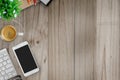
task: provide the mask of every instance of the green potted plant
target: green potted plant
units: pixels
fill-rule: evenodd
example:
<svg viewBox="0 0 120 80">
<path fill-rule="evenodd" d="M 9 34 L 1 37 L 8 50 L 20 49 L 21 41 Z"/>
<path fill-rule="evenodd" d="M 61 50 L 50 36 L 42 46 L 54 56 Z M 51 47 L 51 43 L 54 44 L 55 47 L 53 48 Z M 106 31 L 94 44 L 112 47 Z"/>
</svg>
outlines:
<svg viewBox="0 0 120 80">
<path fill-rule="evenodd" d="M 19 0 L 0 0 L 0 18 L 3 18 L 1 19 L 9 21 L 15 18 L 20 14 L 21 8 L 20 9 L 21 1 Z"/>
</svg>

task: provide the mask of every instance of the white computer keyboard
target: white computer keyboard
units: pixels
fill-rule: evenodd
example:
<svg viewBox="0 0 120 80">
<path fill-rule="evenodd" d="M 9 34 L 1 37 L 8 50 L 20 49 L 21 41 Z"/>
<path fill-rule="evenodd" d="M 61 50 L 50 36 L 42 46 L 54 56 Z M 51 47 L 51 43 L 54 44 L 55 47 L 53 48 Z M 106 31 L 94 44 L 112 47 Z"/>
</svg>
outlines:
<svg viewBox="0 0 120 80">
<path fill-rule="evenodd" d="M 12 63 L 8 53 L 6 49 L 2 49 L 4 50 L 0 50 L 0 80 L 6 80 L 13 77 L 17 75 L 16 71 Z"/>
</svg>

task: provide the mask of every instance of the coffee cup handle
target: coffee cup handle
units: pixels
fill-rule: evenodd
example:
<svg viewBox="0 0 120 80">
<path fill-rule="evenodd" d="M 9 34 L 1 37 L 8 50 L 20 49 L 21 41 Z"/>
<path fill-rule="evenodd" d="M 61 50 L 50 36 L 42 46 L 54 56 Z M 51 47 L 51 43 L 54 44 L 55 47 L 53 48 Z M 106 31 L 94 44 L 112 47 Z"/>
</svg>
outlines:
<svg viewBox="0 0 120 80">
<path fill-rule="evenodd" d="M 24 33 L 22 32 L 18 32 L 18 34 L 16 35 L 20 36 L 24 36 Z"/>
</svg>

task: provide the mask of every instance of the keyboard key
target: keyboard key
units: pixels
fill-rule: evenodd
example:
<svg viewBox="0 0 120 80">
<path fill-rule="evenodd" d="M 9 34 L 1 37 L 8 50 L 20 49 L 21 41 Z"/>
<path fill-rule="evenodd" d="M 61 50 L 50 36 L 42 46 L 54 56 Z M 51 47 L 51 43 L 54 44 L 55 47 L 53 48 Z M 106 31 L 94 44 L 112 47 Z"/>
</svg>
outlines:
<svg viewBox="0 0 120 80">
<path fill-rule="evenodd" d="M 4 60 L 0 59 L 0 63 Z"/>
<path fill-rule="evenodd" d="M 16 72 L 15 71 L 11 74 L 14 76 L 16 76 Z"/>
<path fill-rule="evenodd" d="M 10 57 L 7 56 L 2 59 L 6 60 Z"/>
<path fill-rule="evenodd" d="M 2 64 L 0 64 L 0 67 L 2 67 Z"/>
<path fill-rule="evenodd" d="M 0 58 L 4 56 L 2 55 L 0 55 Z"/>
<path fill-rule="evenodd" d="M 12 72 L 14 69 L 12 68 L 5 70 L 6 73 Z"/>
<path fill-rule="evenodd" d="M 7 53 L 5 53 L 4 56 L 7 56 Z"/>
<path fill-rule="evenodd" d="M 1 70 L 5 70 L 5 67 L 2 67 Z"/>
<path fill-rule="evenodd" d="M 5 76 L 5 79 L 7 80 L 8 78 L 8 76 Z"/>
<path fill-rule="evenodd" d="M 0 73 L 3 75 L 5 75 L 5 72 L 3 71 Z"/>
<path fill-rule="evenodd" d="M 8 68 L 12 67 L 12 64 L 8 64 L 7 63 L 6 68 Z"/>
<path fill-rule="evenodd" d="M 11 63 L 11 61 L 9 60 L 7 60 L 7 63 Z"/>
<path fill-rule="evenodd" d="M 3 66 L 4 65 L 8 64 L 5 62 L 7 61 L 3 62 Z"/>
<path fill-rule="evenodd" d="M 13 76 L 11 75 L 10 74 L 8 78 L 11 78 Z"/>
</svg>

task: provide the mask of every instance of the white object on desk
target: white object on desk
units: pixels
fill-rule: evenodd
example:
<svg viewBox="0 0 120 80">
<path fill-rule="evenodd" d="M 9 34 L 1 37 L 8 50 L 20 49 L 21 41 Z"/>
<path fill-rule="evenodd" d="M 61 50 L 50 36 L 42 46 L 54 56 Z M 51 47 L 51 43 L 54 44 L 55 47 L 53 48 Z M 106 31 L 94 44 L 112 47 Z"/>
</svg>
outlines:
<svg viewBox="0 0 120 80">
<path fill-rule="evenodd" d="M 0 50 L 0 80 L 8 80 L 8 79 L 13 77 L 17 75 L 16 71 L 13 65 L 8 53 L 6 49 L 2 49 L 4 50 Z"/>
<path fill-rule="evenodd" d="M 39 0 L 46 5 L 52 0 Z"/>
<path fill-rule="evenodd" d="M 24 76 L 27 77 L 39 71 L 38 64 L 37 66 L 36 61 L 34 57 L 35 56 L 33 56 L 28 43 L 26 40 L 25 42 L 23 42 L 17 45 L 12 48 L 16 58 L 21 69 Z"/>
</svg>

